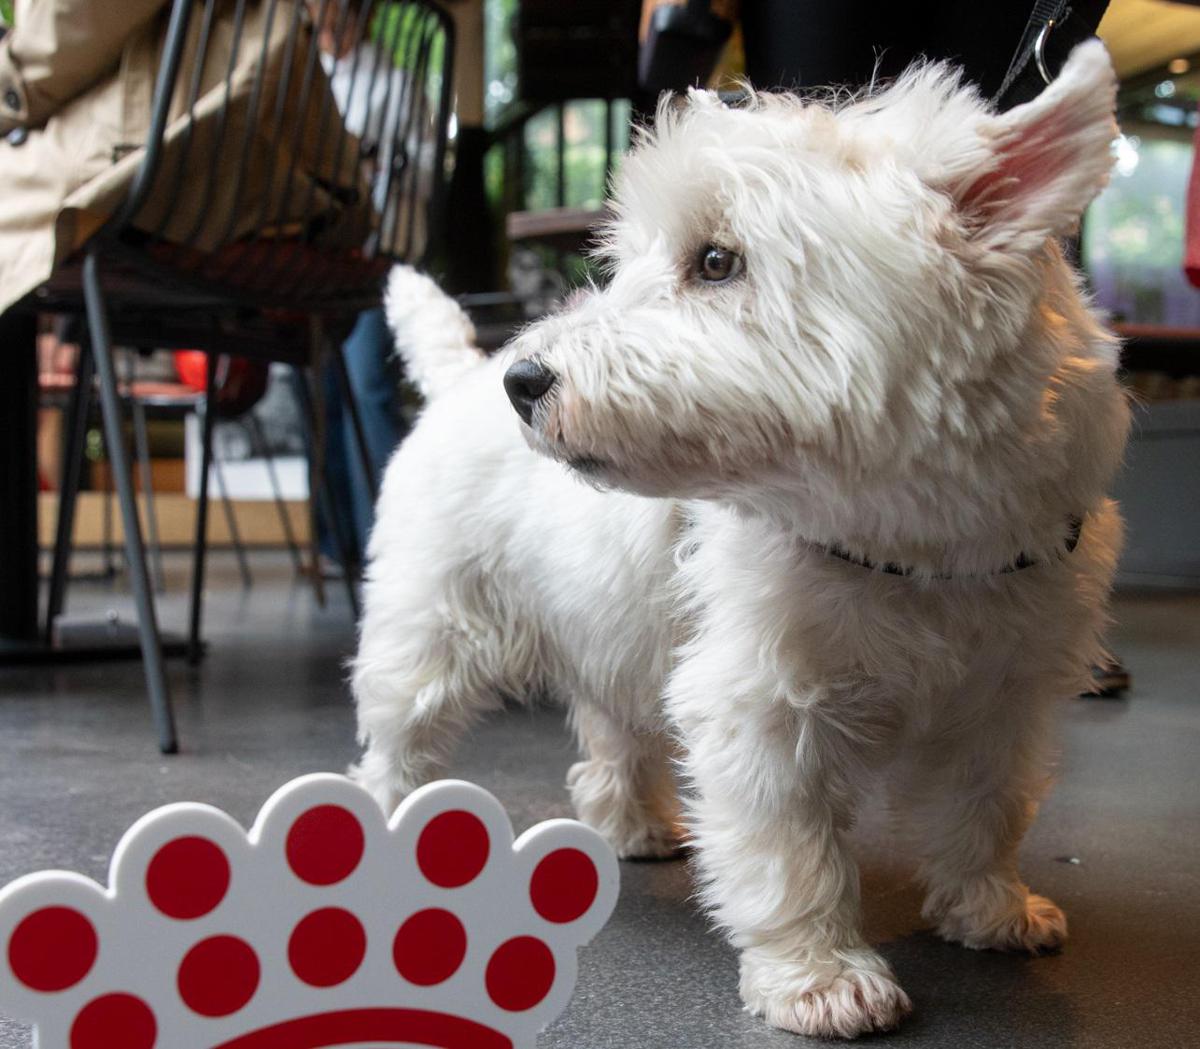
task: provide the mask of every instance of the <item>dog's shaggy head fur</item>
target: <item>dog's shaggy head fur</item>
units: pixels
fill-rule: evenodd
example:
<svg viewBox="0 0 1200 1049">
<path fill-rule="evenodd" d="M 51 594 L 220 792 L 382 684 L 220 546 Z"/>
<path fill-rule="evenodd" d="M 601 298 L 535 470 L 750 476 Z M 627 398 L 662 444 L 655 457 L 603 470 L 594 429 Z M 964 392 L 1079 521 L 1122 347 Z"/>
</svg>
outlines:
<svg viewBox="0 0 1200 1049">
<path fill-rule="evenodd" d="M 517 344 L 516 355 L 537 360 L 556 376 L 553 389 L 536 403 L 528 437 L 537 448 L 597 483 L 651 495 L 715 498 L 779 515 L 809 538 L 879 552 L 949 544 L 987 528 L 992 541 L 1035 552 L 1060 542 L 1064 518 L 1097 504 L 1120 455 L 1127 417 L 1115 382 L 1116 348 L 1088 310 L 1054 239 L 1071 231 L 1109 176 L 1116 80 L 1102 44 L 1079 46 L 1058 79 L 1034 102 L 998 115 L 945 64 L 916 66 L 887 89 L 838 102 L 751 92 L 745 106 L 727 107 L 711 92 L 691 91 L 681 105 L 666 104 L 621 171 L 603 253 L 612 282 L 572 308 L 531 328 Z"/>
</svg>

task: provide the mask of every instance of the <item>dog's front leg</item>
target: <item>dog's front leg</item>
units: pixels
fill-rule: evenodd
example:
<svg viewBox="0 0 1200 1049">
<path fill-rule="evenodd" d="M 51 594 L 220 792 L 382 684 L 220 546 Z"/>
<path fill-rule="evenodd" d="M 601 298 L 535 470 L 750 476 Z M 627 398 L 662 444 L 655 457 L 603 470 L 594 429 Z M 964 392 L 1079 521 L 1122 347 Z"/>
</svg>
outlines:
<svg viewBox="0 0 1200 1049">
<path fill-rule="evenodd" d="M 911 1006 L 884 959 L 865 943 L 860 933 L 858 871 L 844 841 L 863 767 L 862 735 L 827 718 L 818 702 L 797 704 L 769 694 L 716 704 L 700 679 L 692 692 L 686 669 L 673 684 L 672 706 L 685 733 L 687 767 L 697 792 L 691 803 L 691 823 L 707 900 L 741 952 L 741 994 L 748 1008 L 775 1026 L 808 1035 L 850 1037 L 895 1026 Z"/>
</svg>

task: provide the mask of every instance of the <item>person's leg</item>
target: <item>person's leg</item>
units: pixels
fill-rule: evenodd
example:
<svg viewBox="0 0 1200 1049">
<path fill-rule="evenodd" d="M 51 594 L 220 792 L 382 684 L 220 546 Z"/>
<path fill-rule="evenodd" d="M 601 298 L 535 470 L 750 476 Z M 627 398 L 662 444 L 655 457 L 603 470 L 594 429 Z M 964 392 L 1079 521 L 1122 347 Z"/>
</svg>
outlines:
<svg viewBox="0 0 1200 1049">
<path fill-rule="evenodd" d="M 37 391 L 36 322 L 32 313 L 0 312 L 0 351 L 3 355 L 5 371 L 0 387 L 0 592 L 5 596 L 0 605 L 0 640 L 33 641 L 38 633 L 37 526 L 37 479 L 35 446 Z"/>
<path fill-rule="evenodd" d="M 361 312 L 343 348 L 346 366 L 371 458 L 377 474 L 381 474 L 391 454 L 404 434 L 396 408 L 397 370 L 392 362 L 393 345 L 382 308 Z M 357 455 L 353 454 L 354 433 L 349 412 L 342 411 L 341 436 L 351 491 L 349 504 L 360 549 L 364 550 L 373 520 L 376 495 Z"/>
<path fill-rule="evenodd" d="M 354 471 L 357 465 L 352 446 L 346 438 L 349 424 L 332 364 L 327 362 L 320 375 L 324 415 L 324 463 L 331 504 L 324 515 L 319 515 L 318 536 L 321 555 L 340 561 L 339 545 L 332 529 L 336 528 L 350 548 L 350 553 L 355 562 L 361 561 L 362 551 L 354 541 L 357 533 L 353 508 L 355 499 Z M 356 565 L 342 565 L 344 570 L 353 571 Z M 328 515 L 336 515 L 336 525 L 329 520 Z"/>
</svg>

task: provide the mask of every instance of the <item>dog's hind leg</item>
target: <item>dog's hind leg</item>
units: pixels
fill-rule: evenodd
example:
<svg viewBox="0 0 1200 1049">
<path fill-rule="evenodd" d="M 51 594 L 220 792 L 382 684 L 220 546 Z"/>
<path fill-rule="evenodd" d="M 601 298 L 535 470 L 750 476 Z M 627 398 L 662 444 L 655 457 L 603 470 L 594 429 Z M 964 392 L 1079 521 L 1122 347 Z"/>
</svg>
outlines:
<svg viewBox="0 0 1200 1049">
<path fill-rule="evenodd" d="M 1046 740 L 1050 734 L 1043 702 L 1041 714 L 1035 709 L 1007 709 L 975 727 L 970 734 L 951 741 L 940 739 L 927 748 L 923 764 L 898 807 L 905 810 L 923 857 L 921 877 L 928 890 L 923 915 L 935 923 L 940 936 L 976 949 L 991 948 L 1039 953 L 1059 948 L 1068 935 L 1065 916 L 1053 902 L 1030 892 L 1017 873 L 1017 851 L 1047 783 Z"/>
<path fill-rule="evenodd" d="M 578 817 L 605 837 L 621 859 L 663 858 L 676 854 L 680 846 L 676 823 L 678 804 L 672 765 L 672 743 L 660 727 L 650 727 L 640 731 L 621 723 L 614 715 L 594 703 L 580 702 L 573 705 L 572 718 L 580 743 L 588 758 L 573 765 L 568 774 L 568 785 Z"/>
<path fill-rule="evenodd" d="M 351 771 L 389 814 L 406 794 L 444 773 L 453 749 L 464 730 L 482 714 L 501 707 L 504 693 L 519 694 L 527 680 L 537 636 L 494 600 L 495 590 L 484 575 L 467 567 L 445 578 L 423 580 L 414 572 L 402 590 L 389 581 L 374 583 L 384 593 L 375 601 L 368 592 L 358 651 L 352 663 L 352 687 L 357 708 L 359 742 L 365 746 L 364 756 Z"/>
</svg>

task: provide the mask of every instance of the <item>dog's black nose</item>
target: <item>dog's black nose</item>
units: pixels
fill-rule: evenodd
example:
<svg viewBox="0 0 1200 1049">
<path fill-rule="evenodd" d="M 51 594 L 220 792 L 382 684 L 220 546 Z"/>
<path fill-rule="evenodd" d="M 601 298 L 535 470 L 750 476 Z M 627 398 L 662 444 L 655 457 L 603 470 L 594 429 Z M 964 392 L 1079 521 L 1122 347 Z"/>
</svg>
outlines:
<svg viewBox="0 0 1200 1049">
<path fill-rule="evenodd" d="M 524 359 L 513 364 L 505 373 L 503 383 L 508 396 L 516 411 L 527 425 L 531 424 L 532 416 L 535 404 L 554 386 L 557 376 L 536 359 Z"/>
</svg>

